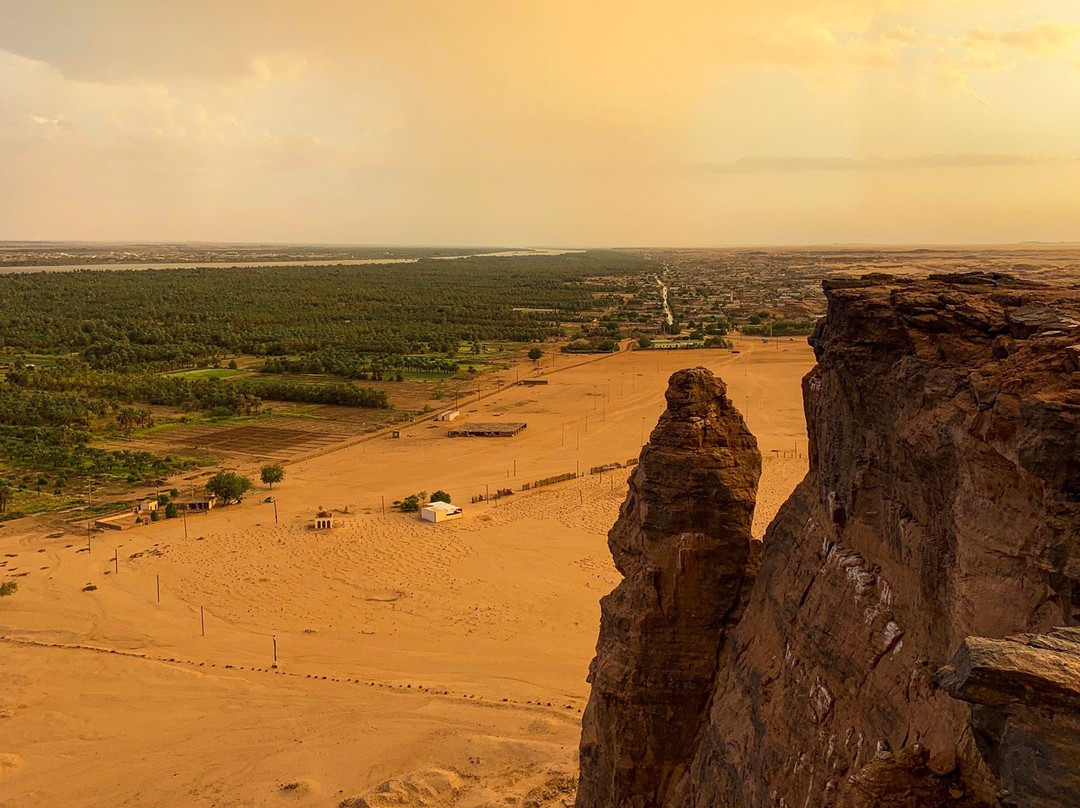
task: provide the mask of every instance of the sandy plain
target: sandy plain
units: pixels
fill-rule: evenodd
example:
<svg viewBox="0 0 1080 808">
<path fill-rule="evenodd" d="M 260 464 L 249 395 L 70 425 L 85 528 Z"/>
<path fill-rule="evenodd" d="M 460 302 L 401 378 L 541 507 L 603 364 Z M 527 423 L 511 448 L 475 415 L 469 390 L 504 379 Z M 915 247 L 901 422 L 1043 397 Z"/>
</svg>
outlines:
<svg viewBox="0 0 1080 808">
<path fill-rule="evenodd" d="M 262 491 L 240 504 L 187 519 L 173 520 L 117 533 L 81 534 L 48 519 L 22 520 L 0 529 L 0 580 L 17 580 L 20 590 L 0 605 L 0 806 L 524 806 L 550 808 L 572 799 L 581 711 L 588 697 L 587 670 L 597 636 L 600 598 L 618 582 L 605 542 L 624 496 L 628 470 L 593 475 L 490 502 L 469 504 L 475 494 L 634 457 L 662 411 L 667 377 L 678 368 L 705 365 L 721 375 L 758 438 L 765 462 L 754 529 L 758 536 L 807 468 L 800 381 L 814 361 L 802 338 L 766 344 L 747 338 L 730 351 L 628 352 L 574 366 L 560 357 L 545 387 L 514 386 L 478 402 L 460 402 L 460 420 L 526 421 L 526 430 L 512 439 L 450 439 L 443 424 L 417 423 L 397 439 L 379 438 L 293 465 L 275 490 L 277 517 Z M 465 519 L 433 526 L 388 509 L 392 499 L 440 487 L 465 507 Z M 320 505 L 334 511 L 337 527 L 325 533 L 305 529 Z"/>
</svg>

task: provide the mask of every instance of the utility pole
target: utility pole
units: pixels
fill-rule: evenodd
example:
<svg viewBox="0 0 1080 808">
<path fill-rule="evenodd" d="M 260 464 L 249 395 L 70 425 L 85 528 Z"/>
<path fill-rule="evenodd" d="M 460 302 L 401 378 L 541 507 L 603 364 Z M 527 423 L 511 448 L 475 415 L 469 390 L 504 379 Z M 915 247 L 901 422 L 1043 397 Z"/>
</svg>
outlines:
<svg viewBox="0 0 1080 808">
<path fill-rule="evenodd" d="M 278 510 L 276 501 L 276 497 L 275 500 L 273 504 L 274 508 L 275 524 L 278 524 Z"/>
</svg>

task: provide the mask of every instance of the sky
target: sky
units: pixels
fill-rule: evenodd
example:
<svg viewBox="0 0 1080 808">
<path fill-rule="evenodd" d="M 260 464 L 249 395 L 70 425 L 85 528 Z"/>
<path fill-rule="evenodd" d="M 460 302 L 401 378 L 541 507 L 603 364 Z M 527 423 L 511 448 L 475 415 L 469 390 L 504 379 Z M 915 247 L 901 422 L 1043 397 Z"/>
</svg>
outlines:
<svg viewBox="0 0 1080 808">
<path fill-rule="evenodd" d="M 859 243 L 904 244 L 1080 241 L 1080 3 L 1075 0 L 617 0 L 170 0 L 0 0 L 0 239 L 545 246 L 697 246 Z"/>
</svg>

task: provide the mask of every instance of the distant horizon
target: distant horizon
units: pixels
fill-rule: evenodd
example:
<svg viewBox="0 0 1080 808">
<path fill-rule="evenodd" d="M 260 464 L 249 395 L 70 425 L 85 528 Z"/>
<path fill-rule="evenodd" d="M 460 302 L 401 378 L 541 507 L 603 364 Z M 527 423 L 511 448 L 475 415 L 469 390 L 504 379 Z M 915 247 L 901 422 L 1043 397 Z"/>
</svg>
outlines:
<svg viewBox="0 0 1080 808">
<path fill-rule="evenodd" d="M 781 249 L 802 249 L 813 250 L 837 248 L 860 248 L 880 250 L 944 249 L 1039 247 L 1080 247 L 1080 239 L 1055 241 L 1033 240 L 990 242 L 934 242 L 930 241 L 894 242 L 855 241 L 790 243 L 757 243 L 638 245 L 595 245 L 546 243 L 542 244 L 441 242 L 419 243 L 394 242 L 294 241 L 253 241 L 193 239 L 0 239 L 0 248 L 47 245 L 66 246 L 155 246 L 178 245 L 215 247 L 282 248 L 302 248 L 306 247 L 351 249 L 426 250 L 562 250 L 573 251 L 606 250 L 665 251 L 680 250 Z"/>
</svg>

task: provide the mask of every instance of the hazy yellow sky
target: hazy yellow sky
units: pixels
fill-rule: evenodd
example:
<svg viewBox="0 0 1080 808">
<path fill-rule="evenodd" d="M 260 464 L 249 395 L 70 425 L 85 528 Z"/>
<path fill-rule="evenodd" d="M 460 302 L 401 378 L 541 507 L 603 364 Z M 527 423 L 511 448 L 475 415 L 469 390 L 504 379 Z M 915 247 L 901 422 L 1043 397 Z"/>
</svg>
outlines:
<svg viewBox="0 0 1080 808">
<path fill-rule="evenodd" d="M 565 0 L 353 0 L 0 0 L 0 239 L 200 240 L 491 245 L 672 245 L 979 242 L 1080 240 L 1080 3 L 1075 0 L 667 0 L 660 2 Z"/>
</svg>

